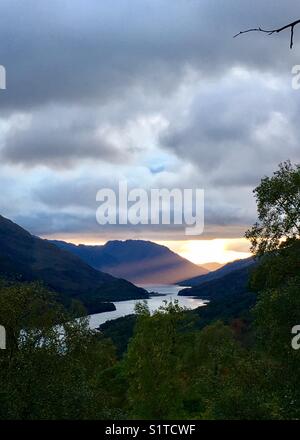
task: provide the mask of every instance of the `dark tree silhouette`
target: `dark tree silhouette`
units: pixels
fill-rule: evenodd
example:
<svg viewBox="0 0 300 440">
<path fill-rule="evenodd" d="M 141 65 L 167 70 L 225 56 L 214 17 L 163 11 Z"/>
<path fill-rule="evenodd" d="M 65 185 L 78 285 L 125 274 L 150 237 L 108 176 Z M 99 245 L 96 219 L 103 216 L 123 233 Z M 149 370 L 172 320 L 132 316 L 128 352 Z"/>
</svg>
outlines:
<svg viewBox="0 0 300 440">
<path fill-rule="evenodd" d="M 277 34 L 282 32 L 288 29 L 290 29 L 290 49 L 292 49 L 294 44 L 294 30 L 297 25 L 300 24 L 300 19 L 297 20 L 286 25 L 282 27 L 275 29 L 268 30 L 260 27 L 258 28 L 254 28 L 239 32 L 239 33 L 234 36 L 234 38 L 235 38 L 243 34 L 251 32 L 260 32 L 265 33 L 269 35 Z"/>
</svg>

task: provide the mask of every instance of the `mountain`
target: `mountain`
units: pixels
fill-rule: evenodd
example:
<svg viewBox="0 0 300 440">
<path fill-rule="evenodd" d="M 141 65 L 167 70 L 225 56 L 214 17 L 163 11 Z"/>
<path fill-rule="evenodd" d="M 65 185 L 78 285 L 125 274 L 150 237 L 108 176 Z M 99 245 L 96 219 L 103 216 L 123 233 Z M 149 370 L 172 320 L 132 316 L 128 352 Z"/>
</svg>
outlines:
<svg viewBox="0 0 300 440">
<path fill-rule="evenodd" d="M 238 260 L 229 263 L 214 271 L 204 275 L 195 277 L 181 281 L 179 284 L 183 286 L 188 287 L 198 286 L 209 281 L 215 280 L 221 278 L 226 275 L 236 271 L 237 270 L 245 268 L 250 267 L 256 263 L 253 257 L 250 258 Z"/>
<path fill-rule="evenodd" d="M 70 304 L 72 299 L 78 299 L 84 304 L 90 313 L 110 310 L 114 309 L 114 305 L 105 303 L 107 301 L 112 301 L 147 298 L 147 292 L 124 280 L 115 278 L 110 275 L 96 270 L 71 253 L 61 249 L 46 240 L 41 239 L 32 235 L 19 226 L 0 215 L 0 277 L 25 281 L 40 280 L 51 289 L 57 292 L 61 301 L 66 305 Z"/>
<path fill-rule="evenodd" d="M 60 241 L 51 241 L 60 248 L 71 252 L 96 269 L 107 272 L 114 276 L 124 278 L 138 284 L 175 284 L 184 279 L 201 275 L 208 273 L 208 270 L 198 266 L 183 258 L 166 247 L 149 241 L 135 240 L 129 240 L 125 241 L 109 241 L 105 245 L 99 246 L 76 245 Z"/>
<path fill-rule="evenodd" d="M 224 266 L 224 264 L 219 263 L 215 262 L 211 262 L 209 263 L 205 263 L 201 265 L 204 268 L 211 272 L 211 271 L 215 271 Z"/>
<path fill-rule="evenodd" d="M 250 264 L 250 265 L 244 267 L 230 272 L 220 277 L 204 282 L 199 285 L 179 291 L 178 296 L 189 296 L 198 297 L 203 299 L 216 300 L 230 297 L 235 295 L 239 295 L 250 292 L 248 284 L 251 271 L 254 266 Z"/>
</svg>

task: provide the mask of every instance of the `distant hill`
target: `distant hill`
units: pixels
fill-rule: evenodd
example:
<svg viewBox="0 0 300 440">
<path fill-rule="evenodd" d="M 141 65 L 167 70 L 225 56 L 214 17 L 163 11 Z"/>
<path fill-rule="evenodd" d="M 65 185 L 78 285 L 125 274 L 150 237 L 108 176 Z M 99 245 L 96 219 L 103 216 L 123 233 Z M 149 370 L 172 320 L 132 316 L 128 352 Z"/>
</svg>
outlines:
<svg viewBox="0 0 300 440">
<path fill-rule="evenodd" d="M 215 262 L 211 262 L 209 263 L 205 263 L 200 266 L 208 270 L 209 271 L 215 271 L 224 266 L 224 264 L 219 263 Z"/>
<path fill-rule="evenodd" d="M 253 257 L 250 258 L 238 260 L 229 263 L 214 271 L 204 275 L 187 279 L 180 282 L 180 285 L 189 287 L 198 286 L 209 281 L 215 280 L 223 277 L 223 276 L 236 271 L 243 268 L 250 267 L 256 263 Z"/>
<path fill-rule="evenodd" d="M 107 272 L 114 276 L 124 278 L 138 284 L 175 284 L 187 278 L 207 274 L 208 270 L 198 266 L 183 258 L 166 247 L 149 241 L 135 240 L 129 240 L 125 241 L 110 241 L 102 246 L 98 246 L 76 245 L 60 241 L 51 241 L 60 248 L 71 252 L 96 269 Z"/>
<path fill-rule="evenodd" d="M 25 281 L 39 280 L 44 282 L 49 288 L 57 292 L 61 301 L 67 305 L 74 299 L 80 300 L 91 313 L 115 309 L 113 304 L 105 304 L 105 302 L 132 299 L 142 299 L 148 296 L 146 291 L 124 280 L 118 279 L 110 275 L 96 270 L 85 263 L 79 258 L 64 250 L 60 249 L 48 241 L 33 236 L 22 228 L 4 217 L 0 216 L 0 277 Z"/>
<path fill-rule="evenodd" d="M 253 270 L 253 264 L 244 267 L 240 269 L 237 269 L 226 274 L 221 277 L 204 282 L 199 285 L 179 291 L 178 296 L 191 296 L 198 297 L 204 299 L 215 300 L 222 299 L 226 297 L 237 296 L 246 293 L 250 291 L 248 284 L 252 268 Z"/>
</svg>

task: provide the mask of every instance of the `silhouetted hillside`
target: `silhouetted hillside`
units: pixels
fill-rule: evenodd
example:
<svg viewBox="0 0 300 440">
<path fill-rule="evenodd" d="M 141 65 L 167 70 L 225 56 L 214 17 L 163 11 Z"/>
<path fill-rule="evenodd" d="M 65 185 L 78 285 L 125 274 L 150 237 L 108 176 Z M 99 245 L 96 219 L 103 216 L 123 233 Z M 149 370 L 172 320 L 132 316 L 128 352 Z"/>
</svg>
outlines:
<svg viewBox="0 0 300 440">
<path fill-rule="evenodd" d="M 115 276 L 127 279 L 134 283 L 145 284 L 174 284 L 189 277 L 202 275 L 208 273 L 208 270 L 198 266 L 183 258 L 166 247 L 149 241 L 135 240 L 128 240 L 126 241 L 110 241 L 102 246 L 96 246 L 76 245 L 59 241 L 53 241 L 58 247 L 72 252 L 94 268 L 107 272 Z"/>
<path fill-rule="evenodd" d="M 124 280 L 117 279 L 108 274 L 97 271 L 85 263 L 79 258 L 66 251 L 61 249 L 47 241 L 36 237 L 4 217 L 0 216 L 0 276 L 11 279 L 16 279 L 23 281 L 39 280 L 44 282 L 47 286 L 57 292 L 62 302 L 68 304 L 73 299 L 80 299 L 90 312 L 109 310 L 115 309 L 112 304 L 104 304 L 105 301 L 115 301 L 129 299 L 138 299 L 147 297 L 146 291 Z"/>
<path fill-rule="evenodd" d="M 214 271 L 204 275 L 188 279 L 178 283 L 183 286 L 198 286 L 207 282 L 221 278 L 224 276 L 237 270 L 252 266 L 255 262 L 254 258 L 250 256 L 250 258 L 238 260 L 229 263 Z"/>
<path fill-rule="evenodd" d="M 251 271 L 253 265 L 249 265 L 243 268 L 233 271 L 227 274 L 222 277 L 205 282 L 197 286 L 181 290 L 178 294 L 180 296 L 192 296 L 211 300 L 220 299 L 226 297 L 230 297 L 234 295 L 238 295 L 249 292 L 249 288 L 248 284 Z"/>
</svg>

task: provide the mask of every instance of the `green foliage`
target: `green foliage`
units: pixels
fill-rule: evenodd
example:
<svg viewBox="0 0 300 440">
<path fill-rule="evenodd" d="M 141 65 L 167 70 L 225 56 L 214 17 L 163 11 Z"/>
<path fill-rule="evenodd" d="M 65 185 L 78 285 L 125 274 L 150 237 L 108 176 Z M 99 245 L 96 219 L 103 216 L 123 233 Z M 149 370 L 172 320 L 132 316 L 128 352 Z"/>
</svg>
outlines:
<svg viewBox="0 0 300 440">
<path fill-rule="evenodd" d="M 286 286 L 270 288 L 263 291 L 259 294 L 259 300 L 254 309 L 255 320 L 260 340 L 265 352 L 270 353 L 288 364 L 288 361 L 293 358 L 296 352 L 291 349 L 291 330 L 296 324 L 300 322 L 300 277 L 296 277 L 289 281 Z"/>
<path fill-rule="evenodd" d="M 249 353 L 238 341 L 232 329 L 220 322 L 216 322 L 197 334 L 194 342 L 191 360 L 193 367 L 191 371 L 191 382 L 187 390 L 187 401 L 192 398 L 189 408 L 194 418 L 211 419 L 263 419 L 267 416 L 264 406 L 263 389 L 266 385 L 262 379 L 260 361 Z"/>
<path fill-rule="evenodd" d="M 136 315 L 133 314 L 107 321 L 103 324 L 101 324 L 99 328 L 104 337 L 111 339 L 114 344 L 116 348 L 119 359 L 127 350 L 128 344 L 133 335 L 136 322 Z"/>
<path fill-rule="evenodd" d="M 107 386 L 103 380 L 104 373 L 115 365 L 115 355 L 113 346 L 109 341 L 97 338 L 89 329 L 86 318 L 77 319 L 66 313 L 49 292 L 40 284 L 22 284 L 0 287 L 0 321 L 6 328 L 8 336 L 8 350 L 0 352 L 0 418 L 9 419 L 57 419 L 100 418 L 105 416 L 109 409 L 113 415 L 114 408 L 109 399 L 103 399 L 102 392 L 107 392 Z"/>
<path fill-rule="evenodd" d="M 273 176 L 263 178 L 260 184 L 254 191 L 257 200 L 258 216 L 258 222 L 246 233 L 246 237 L 251 241 L 253 252 L 259 255 L 278 249 L 282 241 L 289 239 L 296 239 L 300 237 L 300 165 L 293 166 L 289 160 L 279 165 L 279 170 L 275 172 Z"/>
<path fill-rule="evenodd" d="M 159 312 L 152 316 L 146 313 L 139 317 L 134 338 L 130 343 L 124 366 L 129 385 L 128 393 L 130 418 L 157 419 L 261 419 L 274 418 L 278 411 L 274 408 L 272 392 L 273 383 L 268 376 L 270 364 L 256 354 L 246 349 L 238 340 L 235 330 L 218 321 L 200 331 L 196 331 L 187 318 L 184 311 L 174 312 L 174 307 L 168 307 L 168 311 Z"/>
<path fill-rule="evenodd" d="M 182 346 L 181 341 L 182 336 L 177 330 L 183 325 L 184 315 L 184 309 L 180 308 L 177 302 L 173 303 L 165 302 L 165 306 L 161 308 L 151 316 L 150 312 L 146 303 L 139 303 L 136 308 L 137 322 L 134 337 L 130 342 L 124 364 L 129 386 L 128 395 L 131 412 L 134 418 L 159 419 L 180 417 L 181 409 L 181 404 L 178 392 L 178 387 L 180 379 L 180 362 Z"/>
<path fill-rule="evenodd" d="M 292 328 L 300 322 L 300 277 L 294 277 L 284 286 L 275 287 L 264 290 L 259 295 L 259 299 L 254 310 L 257 335 L 257 343 L 258 349 L 264 358 L 271 360 L 274 363 L 271 371 L 273 378 L 273 393 L 277 395 L 278 409 L 281 418 L 289 419 L 294 418 L 300 419 L 300 392 L 299 388 L 300 374 L 300 352 L 292 349 L 291 342 L 292 336 L 291 332 Z"/>
<path fill-rule="evenodd" d="M 259 292 L 267 289 L 285 285 L 289 280 L 299 275 L 300 271 L 300 240 L 294 239 L 289 239 L 281 244 L 277 250 L 277 251 L 266 255 L 260 259 L 260 264 L 252 274 L 251 280 L 250 282 L 252 290 Z"/>
<path fill-rule="evenodd" d="M 263 178 L 261 185 L 256 189 L 260 224 L 247 233 L 252 242 L 253 250 L 259 255 L 263 255 L 259 265 L 253 273 L 251 284 L 252 288 L 258 292 L 258 300 L 254 310 L 257 349 L 262 357 L 270 362 L 272 366 L 268 375 L 273 385 L 272 395 L 273 399 L 270 409 L 278 418 L 291 419 L 300 417 L 300 394 L 299 390 L 300 370 L 300 352 L 292 349 L 291 344 L 291 334 L 292 328 L 300 323 L 300 241 L 299 237 L 300 225 L 300 165 L 292 166 L 290 162 L 285 162 L 272 178 Z"/>
</svg>

